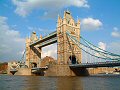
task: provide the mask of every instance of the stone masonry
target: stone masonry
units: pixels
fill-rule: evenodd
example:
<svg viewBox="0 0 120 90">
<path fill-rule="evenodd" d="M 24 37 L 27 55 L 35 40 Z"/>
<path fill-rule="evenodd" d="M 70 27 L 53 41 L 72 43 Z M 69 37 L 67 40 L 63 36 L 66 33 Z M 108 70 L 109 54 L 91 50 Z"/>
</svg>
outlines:
<svg viewBox="0 0 120 90">
<path fill-rule="evenodd" d="M 76 23 L 75 21 L 72 17 L 70 12 L 69 11 L 65 11 L 64 14 L 63 19 L 59 16 L 58 15 L 57 28 L 57 39 L 58 37 L 57 46 L 57 51 L 58 59 L 57 57 L 58 61 L 58 64 L 64 64 L 75 63 L 73 64 L 77 63 L 81 63 L 81 50 L 70 40 L 66 34 L 66 32 L 68 32 L 74 36 L 79 42 L 80 40 L 80 21 L 79 19 Z"/>
</svg>

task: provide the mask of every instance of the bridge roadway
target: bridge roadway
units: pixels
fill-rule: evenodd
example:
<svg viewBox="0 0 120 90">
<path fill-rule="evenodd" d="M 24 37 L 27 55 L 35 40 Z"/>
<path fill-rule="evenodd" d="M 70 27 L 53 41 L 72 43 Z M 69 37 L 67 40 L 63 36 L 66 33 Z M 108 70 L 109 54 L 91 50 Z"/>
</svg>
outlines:
<svg viewBox="0 0 120 90">
<path fill-rule="evenodd" d="M 88 63 L 74 64 L 70 64 L 69 67 L 72 68 L 91 68 L 104 67 L 111 67 L 120 66 L 120 61 L 110 61 L 108 62 L 98 62 L 92 63 Z"/>
<path fill-rule="evenodd" d="M 40 67 L 32 68 L 31 71 L 32 73 L 37 74 L 44 74 L 44 71 L 48 69 L 48 66 L 44 67 Z"/>
<path fill-rule="evenodd" d="M 44 37 L 40 40 L 40 39 L 36 41 L 31 43 L 30 46 L 31 48 L 31 46 L 40 45 L 37 47 L 41 48 L 39 47 L 43 47 L 57 42 L 57 32 L 55 32 L 57 31 L 53 32 L 48 35 Z"/>
</svg>

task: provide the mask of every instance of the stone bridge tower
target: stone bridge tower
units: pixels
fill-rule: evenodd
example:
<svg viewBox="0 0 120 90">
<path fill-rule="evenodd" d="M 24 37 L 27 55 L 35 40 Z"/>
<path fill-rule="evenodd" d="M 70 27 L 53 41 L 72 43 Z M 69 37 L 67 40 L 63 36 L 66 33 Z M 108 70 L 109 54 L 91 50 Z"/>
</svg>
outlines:
<svg viewBox="0 0 120 90">
<path fill-rule="evenodd" d="M 39 67 L 39 62 L 41 58 L 41 48 L 38 48 L 34 46 L 32 47 L 30 47 L 30 44 L 38 40 L 38 37 L 36 36 L 36 32 L 32 32 L 32 34 L 30 38 L 26 38 L 26 65 L 31 68 L 34 67 Z M 40 39 L 42 38 L 41 36 Z"/>
<path fill-rule="evenodd" d="M 72 64 L 81 63 L 81 50 L 76 46 L 78 45 L 76 45 L 70 40 L 66 34 L 67 31 L 79 41 L 80 41 L 80 21 L 79 19 L 76 23 L 75 21 L 72 17 L 70 12 L 69 11 L 65 11 L 64 14 L 63 19 L 59 16 L 58 15 L 57 28 L 57 36 L 58 40 L 57 43 L 58 43 L 57 45 L 58 49 L 57 47 L 58 51 L 57 49 L 58 59 L 58 64 L 70 64 L 70 63 Z"/>
</svg>

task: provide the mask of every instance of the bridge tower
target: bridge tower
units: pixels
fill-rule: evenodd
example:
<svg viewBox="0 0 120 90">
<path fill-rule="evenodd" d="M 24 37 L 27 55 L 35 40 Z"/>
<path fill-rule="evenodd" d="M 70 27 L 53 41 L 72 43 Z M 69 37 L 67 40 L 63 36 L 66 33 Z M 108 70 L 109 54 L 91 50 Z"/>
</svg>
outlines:
<svg viewBox="0 0 120 90">
<path fill-rule="evenodd" d="M 34 46 L 32 47 L 30 47 L 30 44 L 38 40 L 38 36 L 37 38 L 36 32 L 32 32 L 32 34 L 30 38 L 26 38 L 26 65 L 31 68 L 34 67 L 39 67 L 39 62 L 41 58 L 41 48 L 38 48 Z M 40 39 L 42 38 L 41 36 Z"/>
<path fill-rule="evenodd" d="M 68 32 L 73 36 L 79 41 L 80 41 L 80 20 L 76 20 L 78 21 L 76 23 L 75 21 L 71 15 L 72 14 L 68 11 L 65 11 L 64 14 L 63 19 L 59 16 L 58 15 L 57 28 L 57 39 L 58 37 L 57 44 L 57 50 L 58 58 L 57 56 L 58 60 L 58 64 L 68 64 L 73 63 L 71 64 L 81 63 L 81 50 L 70 40 L 66 34 L 66 32 Z"/>
</svg>

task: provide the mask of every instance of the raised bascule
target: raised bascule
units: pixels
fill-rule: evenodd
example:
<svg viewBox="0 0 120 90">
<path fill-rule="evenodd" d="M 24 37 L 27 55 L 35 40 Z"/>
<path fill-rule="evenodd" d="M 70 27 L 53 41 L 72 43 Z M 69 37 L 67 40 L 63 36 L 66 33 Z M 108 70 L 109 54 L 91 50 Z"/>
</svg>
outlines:
<svg viewBox="0 0 120 90">
<path fill-rule="evenodd" d="M 88 75 L 92 72 L 88 69 L 90 68 L 105 67 L 109 67 L 120 66 L 120 55 L 115 54 L 104 50 L 92 44 L 81 36 L 80 33 L 80 20 L 75 21 L 71 15 L 72 14 L 68 11 L 65 11 L 62 19 L 60 16 L 58 16 L 57 25 L 56 31 L 51 33 L 43 38 L 41 35 L 39 39 L 36 35 L 36 32 L 32 32 L 32 33 L 31 37 L 26 39 L 26 64 L 29 69 L 30 67 L 33 72 L 35 71 L 39 73 L 43 72 L 42 75 L 49 76 L 69 76 L 84 75 Z M 42 67 L 41 64 L 41 59 L 42 47 L 44 47 L 53 44 L 53 43 L 57 43 L 57 63 L 55 64 L 50 65 L 46 65 L 46 67 Z M 93 62 L 90 61 L 92 60 Z"/>
</svg>

